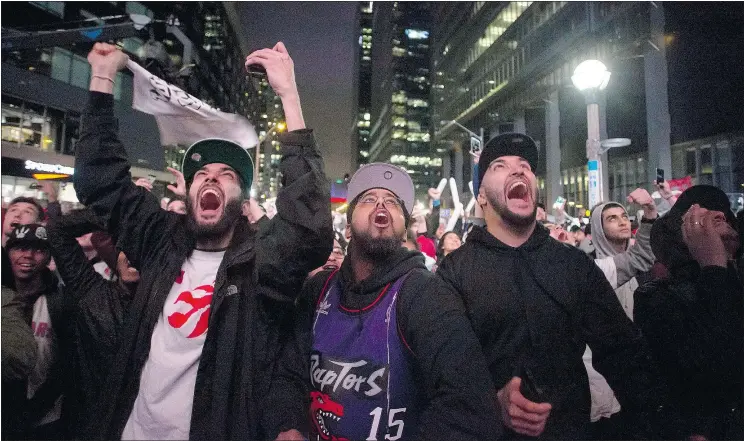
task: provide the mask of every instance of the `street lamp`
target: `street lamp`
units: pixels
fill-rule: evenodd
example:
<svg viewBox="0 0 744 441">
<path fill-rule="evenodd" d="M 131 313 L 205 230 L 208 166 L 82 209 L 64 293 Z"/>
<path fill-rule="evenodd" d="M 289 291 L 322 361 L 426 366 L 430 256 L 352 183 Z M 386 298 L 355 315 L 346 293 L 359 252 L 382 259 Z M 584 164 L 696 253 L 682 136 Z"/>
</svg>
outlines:
<svg viewBox="0 0 744 441">
<path fill-rule="evenodd" d="M 599 92 L 605 89 L 609 81 L 611 74 L 603 63 L 597 60 L 587 60 L 577 66 L 571 79 L 575 87 L 585 94 L 587 109 L 587 121 L 588 135 L 586 145 L 586 149 L 588 161 L 589 195 L 589 208 L 593 207 L 604 199 L 602 180 L 602 170 L 600 156 L 600 132 L 598 96 Z"/>
</svg>

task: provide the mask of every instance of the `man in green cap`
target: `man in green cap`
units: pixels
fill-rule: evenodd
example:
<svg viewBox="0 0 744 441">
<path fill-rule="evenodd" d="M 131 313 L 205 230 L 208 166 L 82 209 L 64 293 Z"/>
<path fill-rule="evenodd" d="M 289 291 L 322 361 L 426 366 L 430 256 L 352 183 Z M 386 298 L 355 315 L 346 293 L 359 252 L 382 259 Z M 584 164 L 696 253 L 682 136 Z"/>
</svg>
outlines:
<svg viewBox="0 0 744 441">
<path fill-rule="evenodd" d="M 245 64 L 259 64 L 266 70 L 269 83 L 282 101 L 288 132 L 279 137 L 284 152 L 280 165 L 284 184 L 277 197 L 278 214 L 259 231 L 241 216 L 241 204 L 247 197 L 252 181 L 252 160 L 237 140 L 207 139 L 195 143 L 187 150 L 182 168 L 187 186 L 187 212 L 185 216 L 162 210 L 150 192 L 132 183 L 126 151 L 117 137 L 113 112 L 113 84 L 116 72 L 126 65 L 128 57 L 113 45 L 97 43 L 88 56 L 92 69 L 89 103 L 83 115 L 82 133 L 77 148 L 75 186 L 78 198 L 98 215 L 142 276 L 117 342 L 118 348 L 95 408 L 84 410 L 82 438 L 111 439 L 180 439 L 203 440 L 296 438 L 297 433 L 280 410 L 283 403 L 273 403 L 272 377 L 296 297 L 308 272 L 325 262 L 333 243 L 329 189 L 312 132 L 305 127 L 294 77 L 293 63 L 283 44 L 252 53 Z"/>
</svg>

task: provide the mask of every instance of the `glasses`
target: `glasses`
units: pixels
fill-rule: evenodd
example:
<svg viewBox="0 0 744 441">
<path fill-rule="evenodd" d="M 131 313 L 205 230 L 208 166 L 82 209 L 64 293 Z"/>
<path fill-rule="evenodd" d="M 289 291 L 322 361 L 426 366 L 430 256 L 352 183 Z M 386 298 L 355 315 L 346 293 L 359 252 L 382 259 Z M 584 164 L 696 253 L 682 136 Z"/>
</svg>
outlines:
<svg viewBox="0 0 744 441">
<path fill-rule="evenodd" d="M 390 207 L 401 208 L 401 201 L 394 197 L 385 197 L 379 198 L 373 195 L 368 195 L 361 198 L 359 202 L 361 204 L 371 204 L 375 205 L 381 200 L 386 207 Z"/>
</svg>

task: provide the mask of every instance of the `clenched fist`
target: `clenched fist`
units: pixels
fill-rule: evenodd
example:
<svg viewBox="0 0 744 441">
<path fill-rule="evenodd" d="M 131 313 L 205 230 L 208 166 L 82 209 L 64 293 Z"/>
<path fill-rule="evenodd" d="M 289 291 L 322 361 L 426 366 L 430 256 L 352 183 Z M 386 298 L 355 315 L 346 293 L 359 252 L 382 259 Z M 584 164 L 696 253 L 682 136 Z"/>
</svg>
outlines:
<svg viewBox="0 0 744 441">
<path fill-rule="evenodd" d="M 658 215 L 657 209 L 655 203 L 653 199 L 647 190 L 640 188 L 636 188 L 627 198 L 627 203 L 634 203 L 639 205 L 643 208 L 644 212 L 644 217 L 647 219 L 655 219 Z"/>
<path fill-rule="evenodd" d="M 117 47 L 113 45 L 105 43 L 96 43 L 87 58 L 92 68 L 92 75 L 99 75 L 112 78 L 116 75 L 116 73 L 125 67 L 130 58 Z"/>
</svg>

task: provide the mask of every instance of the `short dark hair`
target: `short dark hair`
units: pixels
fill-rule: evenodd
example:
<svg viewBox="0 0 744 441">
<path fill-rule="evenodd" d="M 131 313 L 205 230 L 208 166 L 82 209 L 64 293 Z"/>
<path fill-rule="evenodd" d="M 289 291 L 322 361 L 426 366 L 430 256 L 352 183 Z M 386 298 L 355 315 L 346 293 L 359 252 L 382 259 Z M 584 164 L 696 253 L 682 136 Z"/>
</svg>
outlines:
<svg viewBox="0 0 744 441">
<path fill-rule="evenodd" d="M 545 205 L 543 203 L 539 202 L 538 204 L 537 202 L 537 207 L 539 208 L 543 208 L 541 209 L 546 210 Z"/>
<path fill-rule="evenodd" d="M 461 236 L 457 233 L 453 231 L 446 231 L 441 237 L 437 245 L 436 252 L 437 260 L 443 259 L 444 255 L 444 241 L 447 236 L 453 234 L 459 238 L 461 240 L 462 240 Z"/>
<path fill-rule="evenodd" d="M 613 208 L 620 208 L 627 213 L 627 212 L 624 207 L 620 204 L 615 202 L 609 202 L 603 206 L 602 211 L 600 214 L 600 220 L 603 226 L 603 215 L 606 210 Z"/>
<path fill-rule="evenodd" d="M 575 225 L 571 227 L 570 231 L 571 233 L 575 233 L 579 231 L 581 231 L 581 227 L 577 225 Z"/>
<path fill-rule="evenodd" d="M 45 212 L 42 206 L 34 199 L 29 197 L 25 197 L 21 196 L 22 197 L 17 197 L 11 201 L 8 206 L 8 210 L 12 206 L 19 203 L 27 203 L 33 205 L 37 210 L 37 217 L 36 221 L 39 222 L 43 221 L 45 217 Z"/>
</svg>

